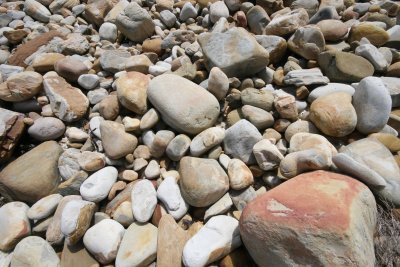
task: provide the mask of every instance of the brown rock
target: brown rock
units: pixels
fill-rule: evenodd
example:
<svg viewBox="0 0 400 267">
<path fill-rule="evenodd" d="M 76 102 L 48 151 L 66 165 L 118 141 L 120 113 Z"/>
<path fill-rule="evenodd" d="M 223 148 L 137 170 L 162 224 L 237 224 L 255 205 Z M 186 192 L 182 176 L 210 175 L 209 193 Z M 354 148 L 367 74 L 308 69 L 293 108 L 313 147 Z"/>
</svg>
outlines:
<svg viewBox="0 0 400 267">
<path fill-rule="evenodd" d="M 149 77 L 139 72 L 128 72 L 120 76 L 116 81 L 116 85 L 118 98 L 122 105 L 126 108 L 136 113 L 140 114 L 144 114 L 147 110 L 147 88 L 150 81 Z"/>
<path fill-rule="evenodd" d="M 155 53 L 160 56 L 161 55 L 163 50 L 162 49 L 161 47 L 162 39 L 158 38 L 154 39 L 148 39 L 144 41 L 142 46 L 142 50 L 145 54 L 147 52 L 151 52 Z"/>
<path fill-rule="evenodd" d="M 59 75 L 67 80 L 67 81 L 72 82 L 77 82 L 79 76 L 83 74 L 87 74 L 89 70 L 85 64 L 81 61 L 77 59 L 70 57 L 66 57 L 61 59 L 54 64 L 54 69 Z"/>
<path fill-rule="evenodd" d="M 387 73 L 387 76 L 396 77 L 400 77 L 400 62 L 397 62 L 389 66 Z"/>
<path fill-rule="evenodd" d="M 104 119 L 109 120 L 115 120 L 116 118 L 119 114 L 119 109 L 120 111 L 118 99 L 116 95 L 110 95 L 101 100 L 98 107 L 99 111 L 99 112 Z"/>
<path fill-rule="evenodd" d="M 85 17 L 89 22 L 99 26 L 104 22 L 104 18 L 107 14 L 112 8 L 113 6 L 111 1 L 107 0 L 94 0 L 86 4 L 85 11 Z"/>
<path fill-rule="evenodd" d="M 9 43 L 10 43 L 15 45 L 20 43 L 28 34 L 28 33 L 26 30 L 22 29 L 18 29 L 16 30 L 6 31 L 2 34 L 8 39 Z"/>
<path fill-rule="evenodd" d="M 30 99 L 38 93 L 42 89 L 43 77 L 39 73 L 31 71 L 20 72 L 9 77 L 6 82 L 0 84 L 0 99 L 11 102 L 18 102 Z"/>
<path fill-rule="evenodd" d="M 67 241 L 66 243 L 65 241 L 63 250 L 61 256 L 61 263 L 60 263 L 62 267 L 72 267 L 81 266 L 100 267 L 100 265 L 90 254 L 86 249 L 81 242 L 75 245 L 71 246 L 67 245 Z"/>
<path fill-rule="evenodd" d="M 385 133 L 372 133 L 374 134 L 370 134 L 368 137 L 377 139 L 380 142 L 387 147 L 390 151 L 394 153 L 400 151 L 400 139 L 397 137 L 393 135 Z"/>
<path fill-rule="evenodd" d="M 38 55 L 33 59 L 32 66 L 37 72 L 44 73 L 55 70 L 54 69 L 54 64 L 58 61 L 64 58 L 65 58 L 65 56 L 61 54 L 57 53 L 43 53 Z"/>
<path fill-rule="evenodd" d="M 348 42 L 350 43 L 354 41 L 359 41 L 364 37 L 368 39 L 371 43 L 372 44 L 378 47 L 382 46 L 383 45 L 389 40 L 389 36 L 387 32 L 383 29 L 371 23 L 364 22 L 353 26 L 350 31 Z"/>
<path fill-rule="evenodd" d="M 23 133 L 25 128 L 24 119 L 24 115 L 20 113 L 14 112 L 1 108 L 0 109 L 0 163 L 2 163 L 9 159 L 19 141 L 19 140 Z"/>
</svg>

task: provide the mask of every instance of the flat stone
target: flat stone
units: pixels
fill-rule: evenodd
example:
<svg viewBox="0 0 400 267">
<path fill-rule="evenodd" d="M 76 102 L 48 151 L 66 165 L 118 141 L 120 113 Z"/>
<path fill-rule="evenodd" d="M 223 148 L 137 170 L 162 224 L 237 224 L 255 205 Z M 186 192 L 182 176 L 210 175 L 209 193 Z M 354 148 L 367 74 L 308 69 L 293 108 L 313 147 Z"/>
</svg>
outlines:
<svg viewBox="0 0 400 267">
<path fill-rule="evenodd" d="M 51 15 L 50 11 L 43 5 L 40 3 L 34 0 L 28 0 L 24 2 L 24 12 L 28 15 L 37 20 L 45 23 L 48 22 Z"/>
<path fill-rule="evenodd" d="M 354 94 L 355 90 L 351 85 L 349 85 L 342 83 L 329 83 L 326 85 L 320 86 L 312 90 L 309 95 L 307 99 L 307 101 L 311 103 L 318 98 L 324 96 L 334 93 L 336 93 L 341 92 L 346 93 L 352 96 Z"/>
<path fill-rule="evenodd" d="M 51 117 L 44 117 L 36 120 L 32 126 L 28 128 L 28 134 L 35 139 L 39 141 L 44 141 L 55 140 L 62 136 L 64 134 L 65 130 L 65 125 L 60 119 Z"/>
<path fill-rule="evenodd" d="M 126 63 L 128 59 L 131 55 L 128 51 L 124 50 L 107 50 L 102 53 L 102 54 L 100 58 L 100 63 L 102 68 L 107 71 L 114 73 L 125 70 L 126 64 Z"/>
<path fill-rule="evenodd" d="M 205 221 L 209 219 L 214 216 L 226 213 L 229 209 L 230 210 L 233 205 L 233 203 L 229 193 L 227 193 L 215 203 L 207 209 L 204 215 L 204 219 Z"/>
<path fill-rule="evenodd" d="M 66 57 L 57 61 L 54 65 L 54 69 L 59 75 L 67 80 L 67 81 L 76 83 L 78 80 L 79 76 L 86 74 L 89 70 L 87 66 L 80 60 L 72 57 Z"/>
<path fill-rule="evenodd" d="M 144 223 L 150 220 L 151 216 L 152 216 L 157 203 L 157 193 L 151 181 L 144 179 L 137 182 L 133 187 L 131 194 L 132 209 L 134 218 L 139 222 Z"/>
<path fill-rule="evenodd" d="M 327 19 L 321 21 L 316 24 L 320 29 L 326 41 L 331 41 L 335 42 L 340 40 L 344 38 L 346 35 L 348 31 L 346 24 L 339 20 L 333 19 Z"/>
<path fill-rule="evenodd" d="M 376 47 L 371 44 L 363 44 L 359 46 L 355 49 L 355 54 L 363 57 L 367 59 L 374 66 L 375 70 L 381 72 L 386 71 L 389 65 L 389 64 L 384 56 Z"/>
<path fill-rule="evenodd" d="M 83 198 L 83 199 L 94 202 L 99 202 L 107 197 L 110 190 L 112 186 L 117 180 L 118 172 L 116 168 L 109 166 L 96 172 L 87 178 L 82 184 L 80 188 L 80 192 Z"/>
<path fill-rule="evenodd" d="M 243 117 L 254 125 L 257 129 L 262 130 L 263 130 L 270 127 L 274 124 L 274 119 L 272 115 L 268 112 L 260 108 L 249 105 L 243 105 L 240 110 L 243 115 Z"/>
<path fill-rule="evenodd" d="M 243 104 L 244 105 L 248 105 L 260 108 L 267 111 L 271 111 L 273 107 L 274 100 L 274 96 L 273 95 L 270 91 L 266 90 L 251 88 L 247 88 L 242 91 L 241 92 L 240 97 Z"/>
<path fill-rule="evenodd" d="M 50 216 L 54 213 L 57 208 L 58 205 L 62 198 L 63 197 L 59 194 L 52 194 L 41 199 L 37 202 L 28 210 L 27 215 L 31 220 L 38 220 L 46 218 Z"/>
<path fill-rule="evenodd" d="M 79 265 L 86 266 L 100 267 L 99 263 L 95 260 L 85 248 L 81 242 L 73 246 L 69 246 L 65 241 L 61 256 L 61 263 L 60 261 L 61 266 L 66 267 L 74 267 Z"/>
<path fill-rule="evenodd" d="M 0 251 L 9 251 L 14 249 L 18 242 L 25 237 L 31 234 L 31 228 L 29 220 L 27 213 L 29 206 L 22 202 L 9 202 L 0 208 Z"/>
<path fill-rule="evenodd" d="M 372 44 L 378 47 L 382 46 L 383 45 L 389 40 L 389 36 L 387 32 L 383 29 L 371 23 L 367 22 L 363 22 L 353 26 L 352 27 L 349 34 L 348 42 L 350 43 L 354 41 L 359 41 L 364 37 L 368 39 L 371 43 Z"/>
<path fill-rule="evenodd" d="M 308 69 L 294 70 L 290 71 L 285 75 L 284 79 L 284 83 L 288 85 L 294 85 L 297 87 L 311 85 L 325 84 L 329 83 L 329 79 L 325 76 L 322 74 L 321 70 L 317 68 L 312 68 L 314 69 Z"/>
<path fill-rule="evenodd" d="M 220 144 L 224 140 L 225 134 L 225 130 L 222 128 L 216 127 L 212 127 L 203 131 L 194 137 L 191 143 L 190 144 L 190 152 L 192 156 L 196 156 L 196 157 L 200 156 L 206 152 L 213 147 Z"/>
</svg>

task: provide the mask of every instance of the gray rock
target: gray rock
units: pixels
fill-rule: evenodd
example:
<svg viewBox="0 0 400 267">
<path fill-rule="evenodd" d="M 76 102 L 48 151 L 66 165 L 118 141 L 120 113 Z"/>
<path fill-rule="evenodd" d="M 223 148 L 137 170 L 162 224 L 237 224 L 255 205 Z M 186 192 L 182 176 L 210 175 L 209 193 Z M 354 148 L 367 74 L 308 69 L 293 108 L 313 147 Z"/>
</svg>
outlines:
<svg viewBox="0 0 400 267">
<path fill-rule="evenodd" d="M 272 126 L 274 123 L 274 119 L 272 115 L 268 112 L 260 108 L 255 107 L 250 105 L 243 105 L 241 109 L 244 118 L 252 123 L 257 129 L 262 130 Z"/>
<path fill-rule="evenodd" d="M 363 57 L 370 61 L 371 63 L 374 67 L 376 71 L 382 72 L 386 71 L 389 65 L 384 56 L 374 45 L 370 44 L 363 44 L 359 46 L 355 49 L 355 54 Z"/>
<path fill-rule="evenodd" d="M 295 32 L 288 41 L 288 48 L 306 59 L 313 60 L 317 59 L 318 55 L 325 50 L 325 40 L 323 35 L 319 27 L 315 26 L 306 26 L 298 29 Z"/>
<path fill-rule="evenodd" d="M 151 181 L 144 179 L 136 183 L 133 187 L 131 194 L 132 209 L 134 218 L 138 221 L 142 223 L 149 221 L 153 214 L 155 208 L 157 204 L 157 193 Z"/>
<path fill-rule="evenodd" d="M 35 19 L 42 22 L 49 22 L 49 19 L 51 15 L 50 11 L 43 5 L 40 3 L 34 0 L 26 0 L 24 3 L 25 7 L 24 8 L 25 13 Z"/>
<path fill-rule="evenodd" d="M 106 22 L 102 24 L 99 29 L 99 35 L 101 40 L 107 40 L 111 42 L 115 42 L 117 38 L 118 34 L 117 27 L 115 24 L 108 22 Z"/>
<path fill-rule="evenodd" d="M 260 108 L 267 111 L 271 111 L 273 106 L 274 101 L 274 97 L 271 91 L 265 90 L 261 90 L 253 88 L 247 88 L 242 91 L 241 92 L 241 100 L 244 105 L 248 105 Z"/>
<path fill-rule="evenodd" d="M 381 77 L 381 79 L 385 85 L 388 90 L 392 99 L 392 107 L 399 107 L 400 105 L 400 78 L 390 77 Z"/>
<path fill-rule="evenodd" d="M 180 134 L 170 141 L 166 149 L 166 153 L 169 158 L 174 161 L 178 161 L 186 154 L 190 147 L 191 141 L 191 139 L 187 136 L 183 134 Z"/>
<path fill-rule="evenodd" d="M 169 28 L 173 27 L 175 25 L 177 17 L 170 11 L 168 10 L 164 10 L 160 12 L 160 20 Z"/>
<path fill-rule="evenodd" d="M 374 77 L 367 77 L 362 79 L 358 85 L 353 96 L 353 105 L 357 114 L 357 124 L 356 129 L 360 132 L 366 134 L 378 132 L 385 126 L 388 121 L 392 105 L 392 101 L 389 92 L 380 78 Z"/>
<path fill-rule="evenodd" d="M 187 42 L 193 43 L 196 39 L 196 35 L 193 31 L 185 30 L 178 30 L 174 31 L 170 31 L 170 33 L 162 40 L 161 47 L 163 49 L 172 48 L 177 45 L 180 46 L 182 43 Z"/>
<path fill-rule="evenodd" d="M 196 18 L 197 14 L 197 10 L 196 9 L 190 2 L 186 2 L 182 8 L 181 13 L 180 11 L 179 17 L 182 22 L 185 22 L 187 19 L 192 18 Z"/>
<path fill-rule="evenodd" d="M 325 96 L 331 94 L 339 92 L 343 92 L 348 94 L 353 95 L 355 91 L 354 87 L 351 86 L 343 83 L 329 83 L 326 85 L 320 86 L 311 91 L 307 99 L 307 101 L 311 103 L 319 97 Z"/>
<path fill-rule="evenodd" d="M 213 3 L 212 3 L 210 7 L 209 6 L 210 14 L 210 20 L 212 23 L 216 23 L 220 18 L 225 18 L 229 17 L 229 11 L 227 7 L 224 2 L 225 1 L 218 1 Z"/>
<path fill-rule="evenodd" d="M 105 51 L 104 51 L 100 58 L 100 63 L 103 69 L 110 72 L 115 73 L 120 71 L 125 70 L 126 62 L 131 55 L 128 51 L 124 50 L 107 50 Z"/>
<path fill-rule="evenodd" d="M 65 127 L 64 123 L 60 120 L 56 118 L 50 117 L 46 117 L 42 118 L 36 119 L 33 125 L 28 129 L 28 134 L 35 139 L 39 141 L 46 141 L 53 140 L 57 139 L 63 135 L 65 131 Z"/>
<path fill-rule="evenodd" d="M 266 11 L 260 6 L 256 5 L 249 10 L 246 15 L 248 23 L 248 25 L 252 33 L 261 35 L 265 32 L 265 28 L 268 24 L 270 21 L 270 19 Z"/>
<path fill-rule="evenodd" d="M 91 90 L 95 88 L 99 85 L 99 78 L 97 75 L 93 74 L 82 74 L 84 75 L 80 75 L 78 79 L 78 84 L 82 87 L 87 90 Z"/>
<path fill-rule="evenodd" d="M 321 70 L 317 68 L 312 68 L 314 69 L 309 69 L 293 70 L 287 73 L 284 78 L 284 83 L 288 85 L 294 85 L 298 87 L 305 85 L 325 84 L 329 83 L 329 79 L 325 76 L 324 77 L 321 71 Z"/>
</svg>

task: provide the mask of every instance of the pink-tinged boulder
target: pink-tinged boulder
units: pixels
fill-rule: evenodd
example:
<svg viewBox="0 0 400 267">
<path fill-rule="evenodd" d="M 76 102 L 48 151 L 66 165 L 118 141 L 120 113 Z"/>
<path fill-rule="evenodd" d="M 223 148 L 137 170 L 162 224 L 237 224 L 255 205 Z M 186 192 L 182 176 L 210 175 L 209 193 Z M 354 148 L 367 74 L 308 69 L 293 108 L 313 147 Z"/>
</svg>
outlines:
<svg viewBox="0 0 400 267">
<path fill-rule="evenodd" d="M 262 195 L 249 203 L 243 211 L 240 221 L 240 230 L 242 239 L 248 251 L 259 266 L 374 266 L 375 261 L 373 241 L 373 235 L 376 222 L 376 205 L 374 196 L 368 187 L 351 177 L 325 171 L 317 171 L 299 175 Z"/>
</svg>

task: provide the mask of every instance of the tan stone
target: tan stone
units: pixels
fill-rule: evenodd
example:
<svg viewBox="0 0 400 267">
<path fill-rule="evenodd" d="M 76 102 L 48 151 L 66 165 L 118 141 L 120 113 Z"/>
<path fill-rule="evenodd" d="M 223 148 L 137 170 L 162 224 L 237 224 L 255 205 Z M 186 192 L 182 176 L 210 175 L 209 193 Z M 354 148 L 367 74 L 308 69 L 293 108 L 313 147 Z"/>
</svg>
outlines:
<svg viewBox="0 0 400 267">
<path fill-rule="evenodd" d="M 35 70 L 36 71 L 41 73 L 45 73 L 49 71 L 53 71 L 54 69 L 54 64 L 61 59 L 65 58 L 65 56 L 59 53 L 43 53 L 38 55 L 33 59 L 32 66 Z"/>
<path fill-rule="evenodd" d="M 132 71 L 122 75 L 115 81 L 116 85 L 118 98 L 122 105 L 128 109 L 136 113 L 140 114 L 144 114 L 147 110 L 147 88 L 150 81 L 149 77 L 139 72 L 134 72 Z"/>
</svg>

